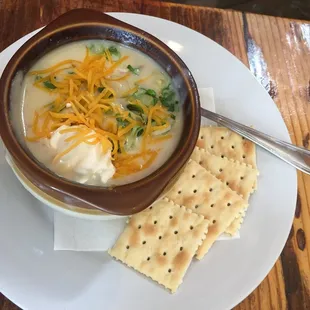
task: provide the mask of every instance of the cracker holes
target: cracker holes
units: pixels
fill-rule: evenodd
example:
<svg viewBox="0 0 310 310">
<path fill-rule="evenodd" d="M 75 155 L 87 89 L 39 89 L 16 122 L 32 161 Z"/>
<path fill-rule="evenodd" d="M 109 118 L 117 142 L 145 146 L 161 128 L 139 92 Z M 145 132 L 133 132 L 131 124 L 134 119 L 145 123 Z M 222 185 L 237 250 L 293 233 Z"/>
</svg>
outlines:
<svg viewBox="0 0 310 310">
<path fill-rule="evenodd" d="M 168 273 L 171 273 L 172 271 L 172 269 L 168 269 Z"/>
<path fill-rule="evenodd" d="M 193 192 L 194 194 L 197 193 L 197 189 L 194 189 Z"/>
<path fill-rule="evenodd" d="M 178 234 L 178 231 L 174 231 L 174 234 Z"/>
<path fill-rule="evenodd" d="M 224 155 L 221 155 L 221 158 L 224 158 Z"/>
<path fill-rule="evenodd" d="M 146 242 L 145 239 L 142 243 L 143 245 L 147 243 Z"/>
<path fill-rule="evenodd" d="M 211 204 L 210 207 L 213 208 L 214 206 L 214 204 Z"/>
<path fill-rule="evenodd" d="M 242 180 L 245 178 L 242 176 L 239 178 Z"/>
<path fill-rule="evenodd" d="M 233 145 L 230 147 L 233 149 L 236 147 Z"/>
<path fill-rule="evenodd" d="M 222 172 L 224 170 L 221 168 L 220 167 L 219 172 Z"/>
<path fill-rule="evenodd" d="M 191 224 L 190 229 L 191 230 L 195 229 L 194 228 Z"/>
<path fill-rule="evenodd" d="M 147 261 L 151 260 L 150 259 L 150 257 L 147 257 Z"/>
<path fill-rule="evenodd" d="M 201 161 L 199 161 L 199 163 L 201 166 L 203 162 Z"/>
<path fill-rule="evenodd" d="M 140 225 L 139 224 L 138 229 L 141 229 L 143 227 Z"/>
<path fill-rule="evenodd" d="M 246 155 L 243 155 L 242 158 L 245 159 L 246 157 Z"/>
<path fill-rule="evenodd" d="M 222 141 L 224 138 L 224 136 L 221 136 Z"/>
<path fill-rule="evenodd" d="M 155 226 L 157 223 L 156 219 L 153 223 L 154 223 Z"/>
<path fill-rule="evenodd" d="M 128 244 L 126 247 L 127 251 L 130 247 Z"/>
<path fill-rule="evenodd" d="M 178 194 L 181 194 L 182 192 L 183 191 L 178 191 Z"/>
<path fill-rule="evenodd" d="M 215 148 L 213 147 L 215 146 L 211 145 L 211 149 Z"/>
<path fill-rule="evenodd" d="M 173 216 L 171 215 L 170 214 L 169 219 L 173 219 Z"/>
<path fill-rule="evenodd" d="M 166 256 L 167 253 L 165 252 L 163 252 L 163 256 Z"/>
<path fill-rule="evenodd" d="M 212 223 L 215 224 L 216 222 L 216 220 L 213 220 Z"/>
<path fill-rule="evenodd" d="M 158 239 L 161 240 L 162 238 L 162 236 L 159 236 Z"/>
<path fill-rule="evenodd" d="M 195 178 L 195 175 L 192 175 L 192 178 Z"/>
<path fill-rule="evenodd" d="M 149 209 L 152 210 L 152 208 L 154 207 L 150 206 Z"/>
<path fill-rule="evenodd" d="M 210 187 L 209 192 L 212 192 L 213 190 L 213 188 L 211 188 Z"/>
<path fill-rule="evenodd" d="M 229 182 L 226 182 L 227 187 L 229 184 Z"/>
<path fill-rule="evenodd" d="M 201 136 L 200 139 L 203 140 L 204 138 L 204 136 Z"/>
<path fill-rule="evenodd" d="M 178 250 L 182 251 L 183 249 L 183 247 L 179 247 L 181 248 Z"/>
<path fill-rule="evenodd" d="M 245 140 L 244 136 L 243 138 L 242 136 L 242 140 Z"/>
<path fill-rule="evenodd" d="M 232 205 L 231 204 L 229 201 L 227 204 L 228 207 Z"/>
<path fill-rule="evenodd" d="M 195 205 L 195 209 L 197 209 L 199 206 L 200 205 Z"/>
</svg>

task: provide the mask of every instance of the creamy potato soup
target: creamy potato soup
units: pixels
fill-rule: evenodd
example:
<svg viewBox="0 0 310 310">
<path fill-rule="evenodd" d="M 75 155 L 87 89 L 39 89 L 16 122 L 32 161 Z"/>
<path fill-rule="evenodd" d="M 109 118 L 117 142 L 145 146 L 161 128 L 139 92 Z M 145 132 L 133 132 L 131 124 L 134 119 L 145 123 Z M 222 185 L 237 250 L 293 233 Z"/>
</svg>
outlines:
<svg viewBox="0 0 310 310">
<path fill-rule="evenodd" d="M 22 95 L 19 111 L 12 113 L 19 113 L 25 142 L 32 154 L 52 171 L 61 176 L 77 182 L 93 185 L 106 186 L 130 183 L 148 175 L 158 168 L 171 156 L 177 145 L 182 131 L 182 114 L 178 94 L 168 75 L 152 59 L 136 50 L 114 42 L 99 40 L 88 40 L 68 44 L 58 48 L 47 54 L 34 64 L 21 83 Z"/>
</svg>

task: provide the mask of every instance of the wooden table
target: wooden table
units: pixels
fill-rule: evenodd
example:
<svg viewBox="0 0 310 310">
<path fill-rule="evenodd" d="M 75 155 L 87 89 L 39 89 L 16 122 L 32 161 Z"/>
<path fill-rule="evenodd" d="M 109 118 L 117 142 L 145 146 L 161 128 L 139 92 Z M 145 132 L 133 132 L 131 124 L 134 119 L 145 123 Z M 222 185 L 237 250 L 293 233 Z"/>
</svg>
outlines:
<svg viewBox="0 0 310 310">
<path fill-rule="evenodd" d="M 48 23 L 59 15 L 71 9 L 81 7 L 95 8 L 104 11 L 114 11 L 131 12 L 152 15 L 177 22 L 200 32 L 222 45 L 248 66 L 267 90 L 279 108 L 289 131 L 293 142 L 300 146 L 308 147 L 310 138 L 310 24 L 306 22 L 237 12 L 174 4 L 159 1 L 139 0 L 73 0 L 0 0 L 0 51 L 22 36 Z M 269 274 L 256 290 L 234 309 L 266 310 L 271 309 L 310 309 L 310 247 L 307 247 L 307 238 L 310 238 L 310 177 L 298 172 L 298 179 L 299 185 L 294 224 L 285 247 L 280 257 Z M 20 309 L 0 294 L 0 309 L 5 310 Z"/>
</svg>

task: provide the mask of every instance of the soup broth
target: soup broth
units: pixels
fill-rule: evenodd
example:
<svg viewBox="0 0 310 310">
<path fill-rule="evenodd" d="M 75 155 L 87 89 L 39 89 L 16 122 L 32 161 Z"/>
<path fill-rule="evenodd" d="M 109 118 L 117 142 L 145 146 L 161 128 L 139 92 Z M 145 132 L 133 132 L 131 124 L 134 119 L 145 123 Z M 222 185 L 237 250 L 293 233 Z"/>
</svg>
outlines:
<svg viewBox="0 0 310 310">
<path fill-rule="evenodd" d="M 22 125 L 23 137 L 27 147 L 35 158 L 56 174 L 74 181 L 92 185 L 107 186 L 131 183 L 145 177 L 160 167 L 170 157 L 179 141 L 182 130 L 182 110 L 177 90 L 164 70 L 149 57 L 138 51 L 120 44 L 103 40 L 90 40 L 71 43 L 51 51 L 36 62 L 21 83 L 22 95 L 20 99 L 21 105 L 13 119 L 19 119 Z"/>
</svg>

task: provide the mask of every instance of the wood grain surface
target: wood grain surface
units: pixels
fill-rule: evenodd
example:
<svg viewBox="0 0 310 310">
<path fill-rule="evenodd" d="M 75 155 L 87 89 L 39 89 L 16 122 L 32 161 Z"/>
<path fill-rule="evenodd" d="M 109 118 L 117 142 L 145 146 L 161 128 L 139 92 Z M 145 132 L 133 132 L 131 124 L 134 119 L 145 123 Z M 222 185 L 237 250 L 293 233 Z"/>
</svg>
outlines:
<svg viewBox="0 0 310 310">
<path fill-rule="evenodd" d="M 0 51 L 24 35 L 48 23 L 59 15 L 73 8 L 84 7 L 98 9 L 104 11 L 117 11 L 138 13 L 156 16 L 179 23 L 198 31 L 212 39 L 227 49 L 243 62 L 255 75 L 260 83 L 266 88 L 281 112 L 290 134 L 292 141 L 299 146 L 309 147 L 310 131 L 310 24 L 306 22 L 293 20 L 199 7 L 173 4 L 159 1 L 139 0 L 40 0 L 0 0 Z M 298 173 L 298 199 L 296 203 L 296 212 L 293 226 L 284 250 L 271 271 L 257 289 L 235 308 L 237 310 L 254 309 L 292 309 L 297 310 L 310 309 L 310 249 L 307 245 L 307 241 L 310 237 L 310 176 Z M 5 310 L 20 309 L 0 294 L 0 309 Z"/>
</svg>

